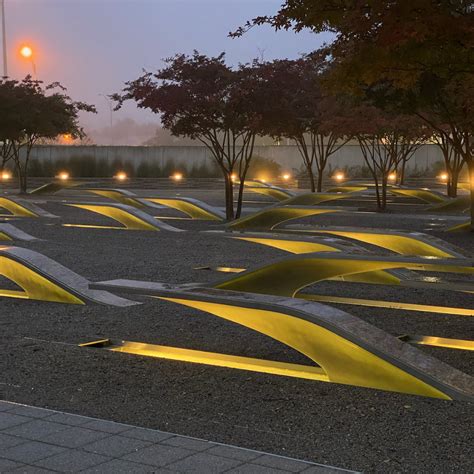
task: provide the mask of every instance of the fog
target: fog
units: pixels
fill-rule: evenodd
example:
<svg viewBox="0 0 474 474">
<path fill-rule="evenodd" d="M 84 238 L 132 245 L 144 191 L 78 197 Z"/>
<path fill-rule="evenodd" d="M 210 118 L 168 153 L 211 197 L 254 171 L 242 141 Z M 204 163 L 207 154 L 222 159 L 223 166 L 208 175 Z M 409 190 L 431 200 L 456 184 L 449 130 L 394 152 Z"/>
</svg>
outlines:
<svg viewBox="0 0 474 474">
<path fill-rule="evenodd" d="M 48 82 L 60 81 L 75 100 L 82 100 L 96 105 L 99 114 L 87 114 L 81 117 L 82 124 L 91 136 L 92 140 L 100 143 L 133 144 L 139 144 L 153 136 L 153 126 L 159 127 L 159 119 L 149 112 L 137 109 L 133 103 L 126 104 L 122 110 L 110 113 L 111 105 L 105 95 L 121 90 L 125 81 L 135 79 L 144 69 L 152 71 L 163 66 L 163 59 L 178 53 L 190 53 L 195 49 L 209 55 L 216 55 L 225 50 L 230 65 L 249 61 L 259 56 L 266 59 L 294 57 L 319 47 L 327 37 L 310 33 L 276 32 L 267 27 L 254 28 L 242 38 L 232 40 L 227 34 L 255 16 L 275 13 L 282 1 L 278 0 L 5 0 L 9 77 L 20 79 L 32 72 L 32 64 L 19 55 L 19 48 L 26 43 L 32 46 L 38 79 Z M 133 125 L 125 136 L 114 129 L 126 119 L 133 120 Z M 113 130 L 108 130 L 112 122 Z"/>
</svg>

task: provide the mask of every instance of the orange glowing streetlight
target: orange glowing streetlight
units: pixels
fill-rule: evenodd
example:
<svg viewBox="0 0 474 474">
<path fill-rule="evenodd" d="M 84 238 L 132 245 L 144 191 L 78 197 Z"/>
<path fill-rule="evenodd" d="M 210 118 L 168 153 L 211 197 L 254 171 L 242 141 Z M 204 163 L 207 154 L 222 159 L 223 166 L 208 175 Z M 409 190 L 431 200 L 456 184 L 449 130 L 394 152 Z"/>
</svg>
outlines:
<svg viewBox="0 0 474 474">
<path fill-rule="evenodd" d="M 444 182 L 448 181 L 449 175 L 446 173 L 442 173 L 439 175 L 439 179 Z"/>
<path fill-rule="evenodd" d="M 338 172 L 334 174 L 333 178 L 337 181 L 342 181 L 346 178 L 345 177 L 344 173 L 340 172 Z"/>
<path fill-rule="evenodd" d="M 32 57 L 33 53 L 33 52 L 32 48 L 26 45 L 20 49 L 20 53 L 24 58 L 29 59 Z"/>
<path fill-rule="evenodd" d="M 176 181 L 181 181 L 183 178 L 183 174 L 181 172 L 177 172 L 172 175 L 172 179 Z"/>
<path fill-rule="evenodd" d="M 28 45 L 23 45 L 20 49 L 19 54 L 24 58 L 31 61 L 33 72 L 33 74 L 36 81 L 37 77 L 36 65 L 34 61 L 34 53 L 32 47 Z"/>
<path fill-rule="evenodd" d="M 287 173 L 286 173 L 282 175 L 283 180 L 288 181 L 291 177 L 291 175 Z"/>
<path fill-rule="evenodd" d="M 395 172 L 393 172 L 388 175 L 388 180 L 391 181 L 395 181 L 397 176 Z"/>
</svg>

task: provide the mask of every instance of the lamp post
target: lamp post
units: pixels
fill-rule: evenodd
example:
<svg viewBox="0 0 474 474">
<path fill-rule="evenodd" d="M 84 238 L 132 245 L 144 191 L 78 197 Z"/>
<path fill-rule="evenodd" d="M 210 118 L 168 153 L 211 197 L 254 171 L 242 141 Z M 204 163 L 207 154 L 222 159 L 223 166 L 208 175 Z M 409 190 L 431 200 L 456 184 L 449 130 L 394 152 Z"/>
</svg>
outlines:
<svg viewBox="0 0 474 474">
<path fill-rule="evenodd" d="M 5 6 L 5 0 L 0 0 L 0 7 L 2 18 L 2 38 L 3 60 L 3 76 L 5 77 L 8 75 L 7 58 L 6 32 Z"/>
<path fill-rule="evenodd" d="M 34 61 L 33 50 L 30 46 L 26 45 L 25 45 L 21 47 L 20 51 L 20 55 L 26 59 L 30 60 L 32 65 L 34 79 L 37 80 L 37 74 L 36 65 Z"/>
</svg>

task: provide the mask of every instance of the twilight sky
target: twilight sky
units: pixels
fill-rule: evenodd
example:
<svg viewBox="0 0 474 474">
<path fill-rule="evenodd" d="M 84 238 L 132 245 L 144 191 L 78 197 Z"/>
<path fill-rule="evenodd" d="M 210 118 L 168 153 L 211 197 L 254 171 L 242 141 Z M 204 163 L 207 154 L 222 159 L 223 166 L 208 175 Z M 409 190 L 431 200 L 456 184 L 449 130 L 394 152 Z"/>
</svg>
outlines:
<svg viewBox="0 0 474 474">
<path fill-rule="evenodd" d="M 137 78 L 143 68 L 153 71 L 163 65 L 162 59 L 181 52 L 190 53 L 194 49 L 209 55 L 216 55 L 225 50 L 229 64 L 248 61 L 263 54 L 265 59 L 296 57 L 301 53 L 311 51 L 321 45 L 325 38 L 310 33 L 276 32 L 267 27 L 255 28 L 240 39 L 229 39 L 226 34 L 253 17 L 276 12 L 283 0 L 5 0 L 9 75 L 15 78 L 22 78 L 31 71 L 31 64 L 19 56 L 18 51 L 26 42 L 34 47 L 38 78 L 47 82 L 58 81 L 65 85 L 73 98 L 95 104 L 99 112 L 96 116 L 89 114 L 82 121 L 87 128 L 107 127 L 109 123 L 109 110 L 107 101 L 98 94 L 109 94 L 121 89 L 125 80 Z M 139 110 L 131 102 L 122 110 L 114 113 L 114 122 L 127 116 L 144 123 L 154 119 L 153 115 Z"/>
</svg>

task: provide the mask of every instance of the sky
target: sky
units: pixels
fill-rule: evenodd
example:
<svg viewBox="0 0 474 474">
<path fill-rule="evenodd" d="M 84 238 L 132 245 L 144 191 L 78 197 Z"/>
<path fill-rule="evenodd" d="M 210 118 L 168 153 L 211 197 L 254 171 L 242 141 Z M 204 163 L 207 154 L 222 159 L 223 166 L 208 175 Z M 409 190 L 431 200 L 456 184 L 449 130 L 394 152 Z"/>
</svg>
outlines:
<svg viewBox="0 0 474 474">
<path fill-rule="evenodd" d="M 207 55 L 216 55 L 224 51 L 229 65 L 247 61 L 263 56 L 266 61 L 276 58 L 293 58 L 318 48 L 328 37 L 311 33 L 277 32 L 268 27 L 255 28 L 239 39 L 228 38 L 228 33 L 255 16 L 276 13 L 283 0 L 5 0 L 9 76 L 20 80 L 32 71 L 32 63 L 19 55 L 20 47 L 28 43 L 33 49 L 38 79 L 48 82 L 58 81 L 67 87 L 69 95 L 75 100 L 80 100 L 97 105 L 98 115 L 88 114 L 81 119 L 86 129 L 106 127 L 110 124 L 110 108 L 105 95 L 120 91 L 125 81 L 137 78 L 143 70 L 153 71 L 163 66 L 163 59 L 179 53 L 190 53 L 195 49 Z M 159 121 L 151 113 L 138 109 L 130 102 L 121 111 L 113 112 L 113 121 L 129 117 L 139 122 Z"/>
</svg>

